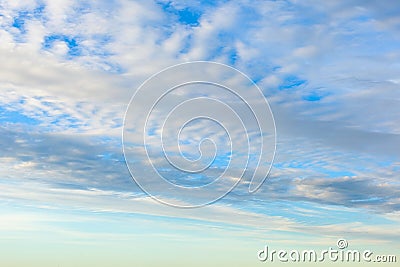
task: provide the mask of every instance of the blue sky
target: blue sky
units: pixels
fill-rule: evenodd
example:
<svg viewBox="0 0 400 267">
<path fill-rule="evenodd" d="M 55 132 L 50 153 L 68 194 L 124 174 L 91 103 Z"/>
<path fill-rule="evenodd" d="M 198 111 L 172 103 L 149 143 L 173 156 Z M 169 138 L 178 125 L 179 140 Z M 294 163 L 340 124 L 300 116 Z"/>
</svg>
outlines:
<svg viewBox="0 0 400 267">
<path fill-rule="evenodd" d="M 335 245 L 337 238 L 347 238 L 351 247 L 374 250 L 382 254 L 396 254 L 400 248 L 400 186 L 399 182 L 400 160 L 400 35 L 399 4 L 395 1 L 240 1 L 104 1 L 26 0 L 22 1 L 0 1 L 0 186 L 0 247 L 6 256 L 0 259 L 2 266 L 136 266 L 258 266 L 257 252 L 267 244 L 277 249 L 325 248 Z M 150 76 L 172 64 L 208 60 L 231 65 L 248 75 L 257 85 L 268 100 L 275 118 L 277 137 L 277 150 L 269 178 L 255 194 L 249 194 L 247 183 L 241 183 L 223 199 L 209 206 L 197 209 L 179 209 L 160 204 L 145 194 L 133 181 L 125 163 L 121 139 L 124 115 L 133 92 Z M 198 125 L 187 132 L 182 143 L 189 147 L 185 153 L 198 153 L 197 147 L 191 145 L 200 134 L 219 134 L 211 125 Z M 213 166 L 216 173 L 225 167 L 230 153 L 222 153 Z M 136 153 L 133 160 L 139 168 L 147 162 L 144 154 Z M 188 183 L 192 178 L 169 173 L 175 182 Z M 148 137 L 160 133 L 153 129 Z M 209 179 L 200 175 L 193 179 Z"/>
</svg>

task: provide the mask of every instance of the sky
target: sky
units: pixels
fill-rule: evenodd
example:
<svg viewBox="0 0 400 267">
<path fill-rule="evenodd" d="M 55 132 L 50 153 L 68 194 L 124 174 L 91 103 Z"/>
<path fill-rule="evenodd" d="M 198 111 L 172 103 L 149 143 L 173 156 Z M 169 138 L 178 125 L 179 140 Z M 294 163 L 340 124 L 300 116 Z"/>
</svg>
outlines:
<svg viewBox="0 0 400 267">
<path fill-rule="evenodd" d="M 349 249 L 372 250 L 375 254 L 400 256 L 400 104 L 400 4 L 395 1 L 296 1 L 151 1 L 0 0 L 0 230 L 1 266 L 14 267 L 89 266 L 280 266 L 291 263 L 260 262 L 256 254 L 267 245 L 271 249 L 299 250 L 308 249 L 322 250 L 335 247 L 338 239 L 347 239 Z M 237 103 L 243 100 L 215 87 L 196 84 L 177 89 L 153 110 L 145 128 L 143 112 L 151 108 L 165 84 L 173 83 L 198 71 L 209 78 L 223 81 L 233 87 L 240 82 L 210 68 L 170 73 L 147 87 L 150 77 L 166 68 L 191 61 L 212 62 L 235 68 L 254 83 L 243 87 L 240 92 L 265 122 L 268 129 L 260 134 L 250 120 L 243 130 L 230 112 L 245 109 Z M 206 186 L 229 167 L 225 180 L 236 185 L 227 195 L 215 202 L 198 208 L 180 208 L 161 203 L 153 197 L 182 206 L 203 204 L 225 188 L 223 183 L 195 194 L 176 195 L 158 182 L 158 178 L 148 171 L 150 158 L 167 181 L 186 187 Z M 216 153 L 209 172 L 191 175 L 166 167 L 164 154 L 184 157 L 186 164 L 204 155 L 206 164 L 217 146 L 222 146 Z M 240 180 L 241 171 L 269 171 L 269 176 L 256 192 L 249 193 L 249 174 Z M 181 131 L 178 142 L 174 138 L 186 116 L 214 114 L 225 128 L 211 120 L 196 120 Z M 165 150 L 160 150 L 161 121 L 177 106 L 184 108 L 165 128 Z M 235 108 L 230 110 L 208 104 L 206 109 L 186 101 L 204 97 L 216 99 Z M 264 136 L 268 158 L 257 167 L 257 151 Z M 136 92 L 145 92 L 140 101 L 131 101 Z M 257 106 L 262 97 L 268 101 L 268 109 Z M 397 263 L 368 263 L 372 266 L 393 266 Z M 242 123 L 254 117 L 243 111 Z M 140 186 L 154 190 L 150 197 Z M 240 165 L 247 156 L 246 168 Z M 201 142 L 205 137 L 214 142 Z M 276 151 L 270 140 L 276 141 Z"/>
</svg>

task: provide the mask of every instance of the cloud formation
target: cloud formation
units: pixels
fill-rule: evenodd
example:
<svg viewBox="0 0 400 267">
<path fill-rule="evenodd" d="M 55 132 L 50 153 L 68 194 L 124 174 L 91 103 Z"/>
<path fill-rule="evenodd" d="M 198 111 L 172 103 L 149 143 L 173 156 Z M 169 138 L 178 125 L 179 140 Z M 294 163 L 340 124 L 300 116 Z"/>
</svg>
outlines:
<svg viewBox="0 0 400 267">
<path fill-rule="evenodd" d="M 337 1 L 322 4 L 316 1 L 217 1 L 210 3 L 171 1 L 38 1 L 0 1 L 0 136 L 1 150 L 0 154 L 2 198 L 24 204 L 40 200 L 40 205 L 80 207 L 87 210 L 102 210 L 91 198 L 100 195 L 104 212 L 114 212 L 124 198 L 122 212 L 161 213 L 166 216 L 201 219 L 227 222 L 224 216 L 236 219 L 235 223 L 258 228 L 263 220 L 271 220 L 293 231 L 314 223 L 319 232 L 327 231 L 335 212 L 315 222 L 302 216 L 302 209 L 311 214 L 320 214 L 319 207 L 351 209 L 346 215 L 366 212 L 377 216 L 389 224 L 397 224 L 400 205 L 398 175 L 399 171 L 400 119 L 399 101 L 400 67 L 400 22 L 397 16 L 400 6 L 396 1 L 381 3 L 374 1 Z M 208 217 L 202 213 L 189 216 L 174 210 L 164 211 L 145 197 L 132 181 L 124 162 L 121 143 L 122 121 L 130 98 L 141 83 L 151 75 L 168 66 L 191 60 L 211 60 L 232 65 L 250 76 L 263 91 L 271 105 L 277 125 L 278 141 L 277 157 L 270 177 L 257 194 L 248 196 L 244 180 Z M 348 226 L 361 236 L 361 231 L 376 231 L 376 238 L 387 239 L 390 235 L 375 228 L 363 217 L 359 223 L 352 223 L 353 217 L 349 217 L 332 231 L 338 233 Z M 194 140 L 214 129 L 209 125 L 195 125 L 185 134 Z M 132 151 L 139 167 L 146 162 L 146 155 Z M 285 203 L 295 211 L 279 215 L 279 206 Z M 176 182 L 187 182 L 184 177 L 172 175 Z M 186 152 L 199 152 L 188 144 Z M 31 182 L 45 187 L 41 193 Z M 277 202 L 269 211 L 268 204 Z M 222 164 L 212 171 L 219 172 Z M 229 209 L 226 214 L 218 209 Z"/>
</svg>

